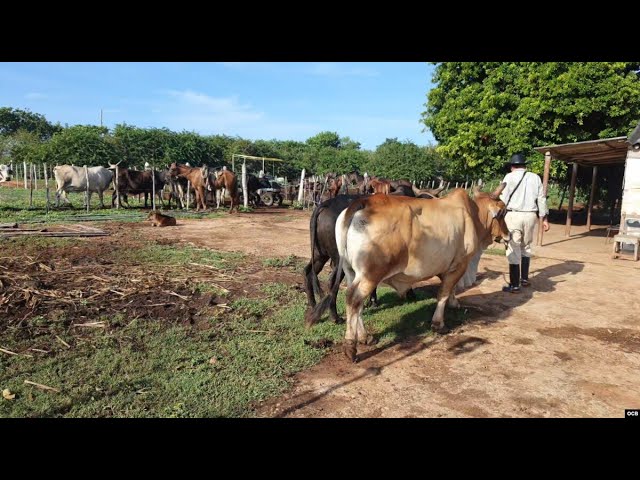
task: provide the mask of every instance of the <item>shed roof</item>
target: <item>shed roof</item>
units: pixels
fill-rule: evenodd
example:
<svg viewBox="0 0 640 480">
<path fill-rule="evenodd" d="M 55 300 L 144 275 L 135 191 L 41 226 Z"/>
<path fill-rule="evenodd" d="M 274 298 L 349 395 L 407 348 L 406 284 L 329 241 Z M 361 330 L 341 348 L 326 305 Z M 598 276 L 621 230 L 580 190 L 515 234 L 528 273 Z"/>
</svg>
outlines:
<svg viewBox="0 0 640 480">
<path fill-rule="evenodd" d="M 550 151 L 552 158 L 566 162 L 574 162 L 580 165 L 586 166 L 605 165 L 624 165 L 626 158 L 629 145 L 627 136 L 618 137 L 556 145 L 537 147 L 533 149 L 543 154 Z"/>
</svg>

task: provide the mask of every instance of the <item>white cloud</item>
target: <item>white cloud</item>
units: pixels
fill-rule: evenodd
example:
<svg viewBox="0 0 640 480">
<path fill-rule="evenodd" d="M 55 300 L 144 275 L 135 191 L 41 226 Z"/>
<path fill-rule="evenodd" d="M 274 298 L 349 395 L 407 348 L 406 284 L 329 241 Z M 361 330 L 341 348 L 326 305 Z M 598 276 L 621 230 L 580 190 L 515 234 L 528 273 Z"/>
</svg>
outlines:
<svg viewBox="0 0 640 480">
<path fill-rule="evenodd" d="M 25 95 L 25 99 L 32 100 L 38 100 L 47 99 L 48 97 L 46 94 L 38 92 L 30 92 Z"/>
<path fill-rule="evenodd" d="M 169 90 L 162 93 L 169 97 L 168 101 L 161 105 L 155 104 L 152 109 L 153 113 L 161 114 L 161 119 L 168 128 L 180 130 L 195 130 L 204 133 L 230 132 L 242 126 L 260 121 L 264 118 L 264 113 L 255 109 L 249 104 L 240 102 L 238 96 L 222 97 L 214 97 L 203 93 L 190 90 Z"/>
<path fill-rule="evenodd" d="M 337 77 L 352 76 L 371 77 L 378 76 L 378 72 L 370 68 L 354 66 L 351 64 L 330 62 L 328 63 L 314 63 L 307 71 L 307 73 L 318 76 Z"/>
</svg>

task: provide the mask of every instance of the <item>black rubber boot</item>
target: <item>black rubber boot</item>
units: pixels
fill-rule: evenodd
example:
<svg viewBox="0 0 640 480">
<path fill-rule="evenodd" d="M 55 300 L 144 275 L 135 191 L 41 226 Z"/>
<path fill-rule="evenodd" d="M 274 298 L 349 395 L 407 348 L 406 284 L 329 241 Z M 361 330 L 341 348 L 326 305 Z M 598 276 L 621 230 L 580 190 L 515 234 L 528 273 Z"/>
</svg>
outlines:
<svg viewBox="0 0 640 480">
<path fill-rule="evenodd" d="M 510 281 L 509 285 L 503 287 L 503 292 L 516 293 L 520 293 L 520 265 L 516 264 L 509 264 L 509 269 Z"/>
<path fill-rule="evenodd" d="M 521 283 L 522 287 L 526 287 L 530 286 L 530 283 L 528 278 L 529 276 L 530 257 L 522 256 L 521 263 Z"/>
</svg>

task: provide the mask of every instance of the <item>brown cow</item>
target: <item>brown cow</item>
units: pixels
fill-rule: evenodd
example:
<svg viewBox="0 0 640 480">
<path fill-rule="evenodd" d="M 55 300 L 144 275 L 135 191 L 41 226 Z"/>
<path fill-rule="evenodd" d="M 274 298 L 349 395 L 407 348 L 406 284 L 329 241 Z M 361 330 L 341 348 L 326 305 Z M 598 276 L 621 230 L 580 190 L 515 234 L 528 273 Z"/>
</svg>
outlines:
<svg viewBox="0 0 640 480">
<path fill-rule="evenodd" d="M 343 180 L 342 176 L 338 176 L 333 174 L 329 174 L 327 181 L 327 189 L 329 192 L 329 198 L 335 198 L 339 193 L 342 188 Z"/>
<path fill-rule="evenodd" d="M 240 202 L 238 188 L 237 177 L 233 171 L 223 169 L 215 172 L 215 179 L 213 182 L 212 188 L 215 192 L 216 196 L 216 208 L 219 208 L 221 201 L 224 207 L 225 196 L 228 192 L 231 200 L 231 204 L 229 214 L 233 213 L 234 206 L 238 212 Z"/>
<path fill-rule="evenodd" d="M 391 185 L 389 181 L 378 177 L 374 177 L 369 180 L 369 191 L 375 194 L 384 194 L 388 195 L 391 191 Z"/>
<path fill-rule="evenodd" d="M 205 190 L 207 182 L 208 170 L 206 167 L 200 168 L 195 168 L 173 162 L 169 168 L 169 175 L 172 177 L 182 177 L 187 179 L 190 183 L 195 192 L 196 211 L 200 210 L 201 206 L 203 210 L 207 209 L 205 201 Z"/>
<path fill-rule="evenodd" d="M 460 305 L 455 297 L 455 286 L 465 273 L 469 263 L 476 253 L 491 244 L 494 239 L 508 241 L 509 233 L 504 220 L 505 204 L 497 198 L 506 184 L 504 183 L 492 194 L 475 192 L 473 201 L 464 189 L 456 189 L 450 195 L 437 201 L 399 196 L 377 195 L 356 200 L 341 213 L 336 223 L 336 239 L 340 257 L 338 270 L 344 269 L 348 285 L 346 296 L 347 326 L 345 338 L 345 354 L 355 362 L 358 341 L 369 343 L 372 339 L 365 330 L 362 318 L 363 301 L 383 282 L 391 286 L 402 296 L 417 282 L 438 276 L 442 282 L 437 298 L 437 306 L 432 319 L 432 330 L 445 333 L 444 316 L 445 303 L 453 307 Z M 332 287 L 331 295 L 337 295 L 339 284 L 336 280 Z"/>
</svg>

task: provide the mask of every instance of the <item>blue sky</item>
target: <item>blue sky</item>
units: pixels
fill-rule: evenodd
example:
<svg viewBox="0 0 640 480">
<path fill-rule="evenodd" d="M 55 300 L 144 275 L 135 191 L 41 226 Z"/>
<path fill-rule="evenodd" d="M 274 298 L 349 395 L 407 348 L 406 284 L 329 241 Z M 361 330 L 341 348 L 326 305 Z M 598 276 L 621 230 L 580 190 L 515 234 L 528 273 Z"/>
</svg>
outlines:
<svg viewBox="0 0 640 480">
<path fill-rule="evenodd" d="M 431 132 L 424 132 L 420 121 L 434 66 L 426 62 L 415 63 L 133 63 L 0 63 L 0 106 L 27 109 L 44 115 L 50 121 L 68 125 L 100 123 L 100 109 L 103 108 L 103 124 L 109 127 L 122 123 L 144 127 L 166 127 L 175 131 L 195 131 L 204 135 L 223 134 L 251 139 L 289 139 L 302 141 L 322 131 L 334 131 L 360 142 L 365 149 L 373 149 L 387 138 L 409 139 L 419 145 L 435 144 Z"/>
</svg>

